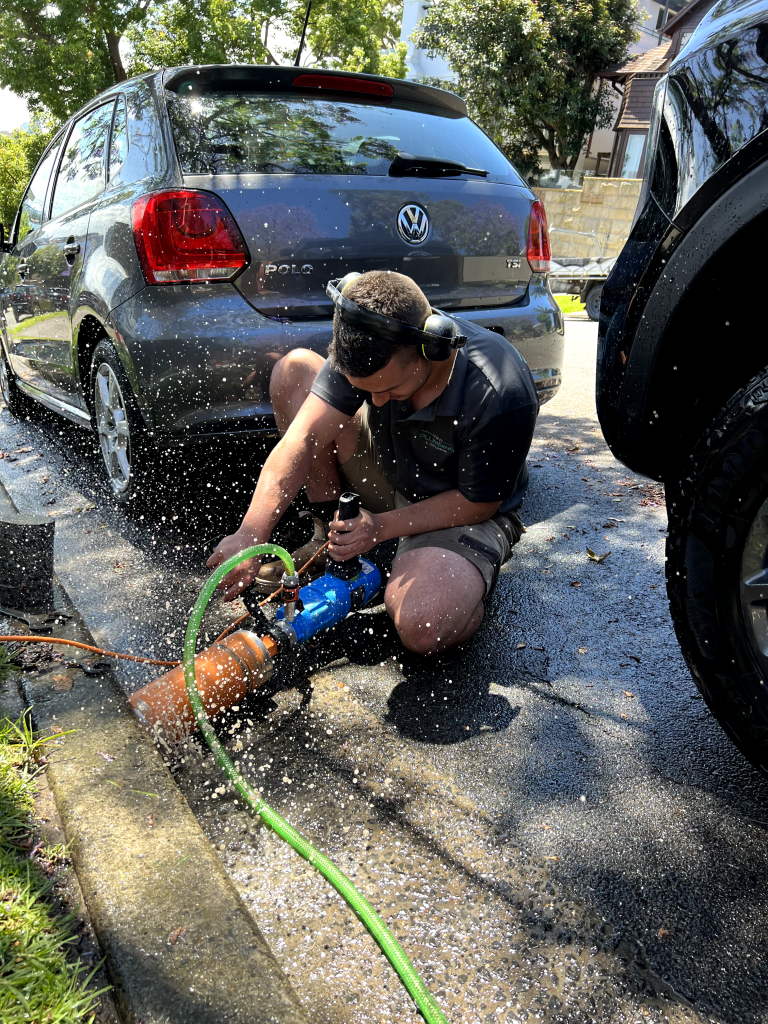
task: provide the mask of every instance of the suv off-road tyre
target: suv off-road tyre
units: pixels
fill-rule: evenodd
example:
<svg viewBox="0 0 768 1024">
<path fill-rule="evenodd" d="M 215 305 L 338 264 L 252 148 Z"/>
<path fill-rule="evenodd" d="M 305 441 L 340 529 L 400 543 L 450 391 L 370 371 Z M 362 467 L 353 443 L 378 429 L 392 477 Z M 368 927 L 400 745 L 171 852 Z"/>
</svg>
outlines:
<svg viewBox="0 0 768 1024">
<path fill-rule="evenodd" d="M 32 402 L 28 397 L 19 387 L 1 344 L 0 345 L 0 396 L 11 414 L 18 419 L 26 419 L 30 416 Z"/>
<path fill-rule="evenodd" d="M 667 587 L 674 627 L 688 666 L 705 701 L 725 731 L 754 766 L 768 776 L 768 675 L 756 651 L 752 627 L 746 622 L 741 599 L 742 559 L 752 526 L 768 494 L 768 372 L 766 368 L 729 401 L 700 440 L 690 460 L 689 470 L 675 488 L 668 485 L 669 533 L 667 544 Z"/>
<path fill-rule="evenodd" d="M 146 428 L 124 368 L 111 341 L 104 339 L 97 344 L 92 356 L 90 376 L 89 401 L 108 486 L 117 504 L 144 508 L 151 500 L 152 495 L 154 453 L 146 435 Z M 105 430 L 113 437 L 115 453 L 124 441 L 125 459 L 116 454 L 108 456 L 109 445 L 105 441 Z M 109 397 L 104 400 L 103 384 L 108 384 Z M 121 426 L 111 429 L 117 422 Z M 120 418 L 115 415 L 119 408 Z"/>
</svg>

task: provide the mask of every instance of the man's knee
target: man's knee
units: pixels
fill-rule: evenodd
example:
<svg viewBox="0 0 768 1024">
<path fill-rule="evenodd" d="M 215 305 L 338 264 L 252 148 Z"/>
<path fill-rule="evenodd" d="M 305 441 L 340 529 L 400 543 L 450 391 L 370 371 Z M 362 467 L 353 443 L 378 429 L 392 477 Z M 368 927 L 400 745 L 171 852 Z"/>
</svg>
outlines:
<svg viewBox="0 0 768 1024">
<path fill-rule="evenodd" d="M 436 564 L 429 549 L 421 549 L 398 556 L 385 595 L 385 606 L 405 647 L 417 654 L 425 655 L 444 650 L 467 640 L 477 630 L 483 617 L 482 595 L 484 591 L 484 583 L 477 569 L 460 556 L 447 557 L 452 566 Z"/>
<path fill-rule="evenodd" d="M 297 389 L 303 389 L 308 393 L 317 374 L 323 363 L 322 357 L 313 351 L 299 348 L 289 352 L 275 363 L 270 379 L 269 392 L 273 405 L 285 397 L 296 394 Z"/>
</svg>

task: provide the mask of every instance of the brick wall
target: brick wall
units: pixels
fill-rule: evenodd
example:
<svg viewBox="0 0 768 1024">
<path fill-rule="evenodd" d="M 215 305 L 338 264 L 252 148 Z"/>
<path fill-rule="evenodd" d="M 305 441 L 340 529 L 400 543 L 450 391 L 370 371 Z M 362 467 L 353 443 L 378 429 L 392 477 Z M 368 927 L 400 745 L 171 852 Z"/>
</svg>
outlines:
<svg viewBox="0 0 768 1024">
<path fill-rule="evenodd" d="M 572 190 L 548 188 L 533 188 L 534 192 L 544 204 L 549 224 L 557 228 L 569 228 L 577 231 L 596 232 L 603 256 L 616 256 L 622 249 L 630 230 L 642 183 L 641 179 L 628 179 L 588 177 L 584 179 L 582 190 Z M 593 239 L 556 230 L 551 237 L 553 259 L 559 256 L 597 256 Z"/>
</svg>

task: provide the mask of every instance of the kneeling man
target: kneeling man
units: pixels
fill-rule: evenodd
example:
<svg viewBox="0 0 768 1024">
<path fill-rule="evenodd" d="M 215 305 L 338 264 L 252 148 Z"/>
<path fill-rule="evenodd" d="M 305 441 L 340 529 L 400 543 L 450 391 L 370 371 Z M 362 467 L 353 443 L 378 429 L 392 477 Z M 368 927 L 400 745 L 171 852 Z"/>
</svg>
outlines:
<svg viewBox="0 0 768 1024">
<path fill-rule="evenodd" d="M 294 556 L 298 569 L 324 542 L 328 531 L 330 556 L 341 561 L 369 551 L 382 541 L 400 538 L 385 595 L 385 605 L 405 646 L 418 654 L 435 654 L 469 639 L 483 618 L 483 602 L 523 530 L 517 512 L 529 481 L 526 462 L 539 405 L 530 370 L 515 348 L 501 336 L 464 320 L 456 320 L 467 342 L 438 361 L 430 349 L 376 335 L 375 317 L 369 330 L 349 322 L 337 303 L 328 359 L 308 350 L 293 350 L 275 365 L 269 388 L 281 439 L 265 462 L 251 504 L 237 532 L 223 539 L 207 563 L 212 568 L 251 545 L 267 542 L 275 526 L 303 485 L 317 521 L 314 540 Z M 432 312 L 425 295 L 408 276 L 375 270 L 347 281 L 342 295 L 361 308 L 421 329 Z M 283 566 L 254 559 L 237 567 L 221 583 L 228 601 L 254 582 L 263 593 L 278 588 Z M 339 495 L 347 489 L 360 494 L 362 510 L 355 520 L 333 519 Z M 308 571 L 315 575 L 324 572 L 323 553 Z"/>
</svg>

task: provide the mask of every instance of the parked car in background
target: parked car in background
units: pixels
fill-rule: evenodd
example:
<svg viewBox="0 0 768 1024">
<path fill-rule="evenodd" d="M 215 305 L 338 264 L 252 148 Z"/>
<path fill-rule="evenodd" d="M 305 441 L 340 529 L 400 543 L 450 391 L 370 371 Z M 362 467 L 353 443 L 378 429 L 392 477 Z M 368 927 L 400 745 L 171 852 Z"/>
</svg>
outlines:
<svg viewBox="0 0 768 1024">
<path fill-rule="evenodd" d="M 697 685 L 717 719 L 753 764 L 768 773 L 768 377 L 762 294 L 768 220 L 768 3 L 714 4 L 657 87 L 647 147 L 644 184 L 633 230 L 603 289 L 599 331 L 597 400 L 600 421 L 612 452 L 634 470 L 665 482 L 669 512 L 667 587 L 677 635 Z"/>
<path fill-rule="evenodd" d="M 501 152 L 467 116 L 464 100 L 440 89 L 372 76 L 284 67 L 210 66 L 164 70 L 120 84 L 96 98 L 71 119 L 47 148 L 28 186 L 0 270 L 0 388 L 11 411 L 21 412 L 32 399 L 98 432 L 110 485 L 119 502 L 134 499 L 160 450 L 230 436 L 276 436 L 268 390 L 273 363 L 292 347 L 303 346 L 325 353 L 332 332 L 332 305 L 325 292 L 327 281 L 355 270 L 392 269 L 413 277 L 433 304 L 503 334 L 527 358 L 543 402 L 554 395 L 561 381 L 564 323 L 548 287 L 549 249 L 544 209 Z"/>
</svg>

